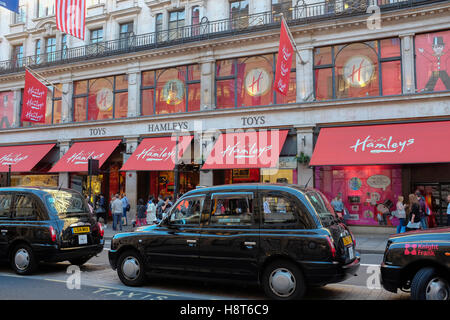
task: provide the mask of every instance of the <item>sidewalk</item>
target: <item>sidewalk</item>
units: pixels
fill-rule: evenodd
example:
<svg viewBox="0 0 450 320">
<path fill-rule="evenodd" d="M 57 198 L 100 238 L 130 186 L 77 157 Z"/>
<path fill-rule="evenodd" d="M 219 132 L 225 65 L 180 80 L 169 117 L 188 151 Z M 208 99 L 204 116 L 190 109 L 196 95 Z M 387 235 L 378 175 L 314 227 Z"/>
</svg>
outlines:
<svg viewBox="0 0 450 320">
<path fill-rule="evenodd" d="M 390 234 L 395 233 L 395 231 L 391 232 L 391 230 L 383 230 L 383 232 L 372 232 L 365 230 L 355 230 L 351 228 L 356 241 L 356 249 L 359 253 L 374 254 L 383 254 Z M 111 240 L 116 233 L 120 233 L 120 231 L 114 231 L 112 228 L 112 223 L 109 223 L 106 228 L 104 238 L 107 240 Z M 123 226 L 122 232 L 128 232 L 133 230 L 133 228 L 130 224 L 126 226 Z"/>
</svg>

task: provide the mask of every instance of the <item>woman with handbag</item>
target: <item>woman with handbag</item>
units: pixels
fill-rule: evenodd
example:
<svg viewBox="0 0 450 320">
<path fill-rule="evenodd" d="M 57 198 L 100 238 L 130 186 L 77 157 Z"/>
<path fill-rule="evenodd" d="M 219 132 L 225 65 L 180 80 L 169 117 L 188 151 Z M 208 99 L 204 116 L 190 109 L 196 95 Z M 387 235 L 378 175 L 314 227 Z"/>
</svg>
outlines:
<svg viewBox="0 0 450 320">
<path fill-rule="evenodd" d="M 415 194 L 410 194 L 409 197 L 409 212 L 408 223 L 406 227 L 406 231 L 419 230 L 420 228 L 420 223 L 421 219 L 420 214 L 420 205 L 418 200 Z"/>
</svg>

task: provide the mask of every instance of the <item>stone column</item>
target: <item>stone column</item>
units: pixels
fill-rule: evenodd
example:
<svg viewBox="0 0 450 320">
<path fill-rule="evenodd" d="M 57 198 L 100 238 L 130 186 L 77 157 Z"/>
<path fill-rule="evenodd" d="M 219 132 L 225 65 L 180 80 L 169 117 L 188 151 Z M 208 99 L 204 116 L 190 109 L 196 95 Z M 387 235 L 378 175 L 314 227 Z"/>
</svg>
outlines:
<svg viewBox="0 0 450 320">
<path fill-rule="evenodd" d="M 300 157 L 302 153 L 310 159 L 312 155 L 313 149 L 313 142 L 314 124 L 306 124 L 302 125 L 296 126 L 297 134 L 297 156 Z M 309 188 L 313 186 L 313 169 L 309 167 L 309 162 L 305 164 L 298 162 L 297 166 L 298 178 L 298 185 L 304 185 L 308 184 Z"/>
<path fill-rule="evenodd" d="M 214 91 L 215 86 L 214 81 L 215 83 L 215 60 L 211 57 L 202 61 L 200 66 L 201 70 L 201 85 L 200 110 L 210 110 L 215 109 L 215 89 Z"/>
<path fill-rule="evenodd" d="M 68 188 L 70 187 L 69 174 L 68 172 L 59 172 L 59 177 L 58 186 L 62 188 Z M 70 140 L 60 140 L 59 143 L 59 159 L 61 159 L 65 153 L 69 150 L 70 146 Z"/>
<path fill-rule="evenodd" d="M 203 162 L 206 160 L 214 146 L 220 133 L 219 131 L 212 130 L 204 132 L 202 136 L 200 141 L 201 155 Z M 200 170 L 200 177 L 199 184 L 202 186 L 213 186 L 213 170 Z"/>
<path fill-rule="evenodd" d="M 128 110 L 127 117 L 135 117 L 141 115 L 140 102 L 140 73 L 137 65 L 132 65 L 134 66 L 129 66 L 127 74 L 128 76 Z"/>
<path fill-rule="evenodd" d="M 73 105 L 72 101 L 73 91 L 73 82 L 70 80 L 66 80 L 62 82 L 62 99 L 61 104 L 62 102 L 61 111 L 61 122 L 64 123 L 68 123 L 73 121 Z"/>
<path fill-rule="evenodd" d="M 313 65 L 313 47 L 308 47 L 304 48 L 299 48 L 299 53 L 301 58 L 296 54 L 296 69 L 297 91 L 297 97 L 296 101 L 300 103 L 314 100 L 314 88 Z"/>
<path fill-rule="evenodd" d="M 21 112 L 21 103 L 22 95 L 20 87 L 19 89 L 17 89 L 13 90 L 14 98 L 14 104 L 13 106 L 14 110 L 12 123 L 10 125 L 11 127 L 16 128 L 21 126 L 21 120 L 20 122 Z"/>
<path fill-rule="evenodd" d="M 403 94 L 411 94 L 415 93 L 416 89 L 415 84 L 415 70 L 414 47 L 414 34 L 404 34 L 400 35 L 402 52 L 401 51 L 402 61 Z"/>
<path fill-rule="evenodd" d="M 125 192 L 129 201 L 130 205 L 130 210 L 127 214 L 128 223 L 131 224 L 131 221 L 136 219 L 137 197 L 138 197 L 137 190 L 138 183 L 137 180 L 137 171 L 127 171 L 125 178 Z M 126 151 L 123 155 L 123 163 L 125 163 L 131 155 L 134 152 L 138 145 L 139 136 L 125 136 Z"/>
</svg>

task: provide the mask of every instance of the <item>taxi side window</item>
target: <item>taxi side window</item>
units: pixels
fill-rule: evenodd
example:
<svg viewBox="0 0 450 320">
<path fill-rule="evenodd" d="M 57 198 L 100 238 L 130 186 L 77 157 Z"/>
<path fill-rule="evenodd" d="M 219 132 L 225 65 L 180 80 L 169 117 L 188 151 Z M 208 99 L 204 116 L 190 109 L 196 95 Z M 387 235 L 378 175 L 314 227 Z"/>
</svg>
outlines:
<svg viewBox="0 0 450 320">
<path fill-rule="evenodd" d="M 307 210 L 299 200 L 292 196 L 287 194 L 275 192 L 270 192 L 268 193 L 261 193 L 263 220 L 263 226 L 269 228 L 275 227 L 278 228 L 287 228 L 292 227 L 305 229 L 308 228 L 309 222 Z"/>
<path fill-rule="evenodd" d="M 249 226 L 255 224 L 254 209 L 255 200 L 252 193 L 248 192 L 243 193 L 217 193 L 212 195 L 212 209 L 209 224 L 213 226 L 216 225 L 230 225 Z"/>
<path fill-rule="evenodd" d="M 0 218 L 9 218 L 10 216 L 10 211 L 12 199 L 12 195 L 10 194 L 0 194 Z"/>
<path fill-rule="evenodd" d="M 16 194 L 14 198 L 14 203 L 13 218 L 18 219 L 33 220 L 37 218 L 38 214 L 38 210 L 36 201 L 30 195 L 20 194 Z"/>
<path fill-rule="evenodd" d="M 186 225 L 200 225 L 200 219 L 203 208 L 204 201 L 204 197 L 189 197 L 184 199 L 177 203 L 175 207 L 171 210 L 170 215 L 170 224 L 179 225 L 181 224 Z"/>
</svg>

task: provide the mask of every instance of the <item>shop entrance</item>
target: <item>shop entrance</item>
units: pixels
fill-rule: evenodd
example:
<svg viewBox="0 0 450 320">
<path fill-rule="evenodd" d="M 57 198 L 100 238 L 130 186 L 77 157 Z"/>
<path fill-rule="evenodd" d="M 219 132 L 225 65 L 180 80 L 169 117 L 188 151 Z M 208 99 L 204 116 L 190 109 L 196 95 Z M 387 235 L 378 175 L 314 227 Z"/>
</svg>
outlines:
<svg viewBox="0 0 450 320">
<path fill-rule="evenodd" d="M 450 193 L 450 182 L 440 183 L 416 183 L 414 186 L 414 190 L 420 190 L 426 201 L 432 210 L 436 215 L 436 223 L 442 226 L 446 225 L 447 221 L 447 207 L 448 203 L 447 201 L 447 197 Z"/>
</svg>

